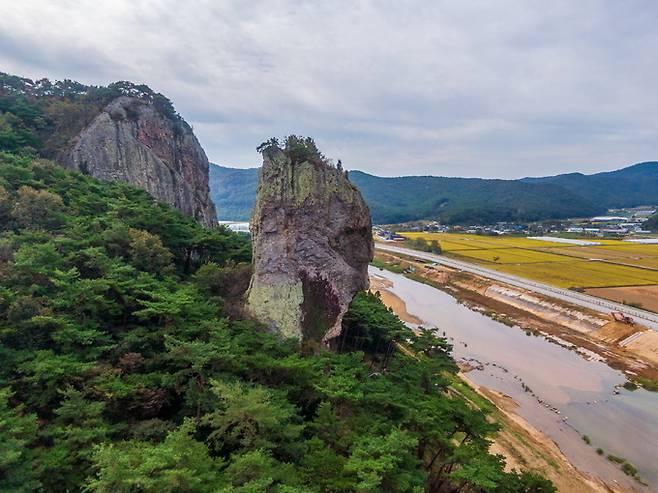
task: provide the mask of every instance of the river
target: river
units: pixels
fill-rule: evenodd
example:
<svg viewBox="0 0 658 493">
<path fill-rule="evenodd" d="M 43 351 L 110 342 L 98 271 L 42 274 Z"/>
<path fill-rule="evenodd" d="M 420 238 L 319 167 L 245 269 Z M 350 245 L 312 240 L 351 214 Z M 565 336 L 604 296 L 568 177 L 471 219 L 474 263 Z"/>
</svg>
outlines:
<svg viewBox="0 0 658 493">
<path fill-rule="evenodd" d="M 639 484 L 622 473 L 619 467 L 596 453 L 598 446 L 608 453 L 624 458 L 637 467 L 642 479 L 650 485 L 651 491 L 658 491 L 658 394 L 641 389 L 630 391 L 618 386 L 626 381 L 622 373 L 609 367 L 597 357 L 567 348 L 568 344 L 541 336 L 529 336 L 520 328 L 507 326 L 461 304 L 447 293 L 397 274 L 370 267 L 370 273 L 393 283 L 388 290 L 404 301 L 408 312 L 424 321 L 426 327 L 436 327 L 440 335 L 445 335 L 454 346 L 453 355 L 456 360 L 468 361 L 477 368 L 468 373 L 470 379 L 478 384 L 508 395 L 519 404 L 516 412 L 536 428 L 554 440 L 572 464 L 582 471 L 599 477 L 607 482 L 617 481 L 623 485 L 639 488 Z M 588 435 L 591 445 L 584 442 L 582 435 Z"/>
</svg>

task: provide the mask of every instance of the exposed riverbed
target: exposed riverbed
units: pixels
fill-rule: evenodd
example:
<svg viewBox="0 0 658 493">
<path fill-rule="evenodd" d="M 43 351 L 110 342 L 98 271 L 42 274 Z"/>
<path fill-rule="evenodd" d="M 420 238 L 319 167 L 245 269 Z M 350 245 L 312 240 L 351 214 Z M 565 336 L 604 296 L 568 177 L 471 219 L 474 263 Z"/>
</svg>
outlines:
<svg viewBox="0 0 658 493">
<path fill-rule="evenodd" d="M 387 289 L 405 303 L 407 312 L 425 322 L 425 326 L 434 326 L 454 344 L 453 356 L 459 361 L 467 362 L 473 369 L 467 375 L 475 383 L 511 396 L 520 405 L 515 411 L 536 428 L 555 441 L 573 465 L 610 483 L 617 481 L 623 486 L 642 489 L 638 483 L 621 472 L 618 466 L 605 459 L 608 454 L 623 457 L 638 468 L 641 478 L 650 484 L 651 491 L 658 491 L 658 394 L 641 389 L 630 391 L 619 387 L 626 380 L 623 374 L 609 367 L 594 356 L 568 349 L 559 341 L 552 341 L 542 336 L 529 336 L 517 327 L 509 327 L 462 305 L 447 293 L 387 271 L 371 268 L 371 274 L 388 280 Z M 602 458 L 595 451 L 599 446 L 606 452 Z M 588 435 L 592 445 L 586 444 L 581 435 Z"/>
</svg>

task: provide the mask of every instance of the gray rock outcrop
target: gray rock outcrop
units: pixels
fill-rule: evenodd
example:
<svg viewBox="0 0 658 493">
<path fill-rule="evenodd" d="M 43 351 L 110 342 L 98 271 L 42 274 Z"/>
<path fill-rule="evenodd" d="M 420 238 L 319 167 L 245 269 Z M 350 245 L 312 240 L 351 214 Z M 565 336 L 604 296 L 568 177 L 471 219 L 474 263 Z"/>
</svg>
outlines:
<svg viewBox="0 0 658 493">
<path fill-rule="evenodd" d="M 251 223 L 254 271 L 247 297 L 247 307 L 255 317 L 286 336 L 307 340 L 326 341 L 340 334 L 342 317 L 356 293 L 369 287 L 367 269 L 373 254 L 372 226 L 369 211 L 357 188 L 348 181 L 344 172 L 331 166 L 318 152 L 311 140 L 314 151 L 310 156 L 301 156 L 273 144 L 264 150 L 256 203 Z"/>
<path fill-rule="evenodd" d="M 84 172 L 98 179 L 124 181 L 147 191 L 154 197 L 179 209 L 184 213 L 195 218 L 207 228 L 217 225 L 215 206 L 209 198 L 208 175 L 208 159 L 189 126 L 181 120 L 163 115 L 153 104 L 134 97 L 120 96 L 108 104 L 73 140 L 69 151 L 61 160 L 69 168 Z"/>
</svg>

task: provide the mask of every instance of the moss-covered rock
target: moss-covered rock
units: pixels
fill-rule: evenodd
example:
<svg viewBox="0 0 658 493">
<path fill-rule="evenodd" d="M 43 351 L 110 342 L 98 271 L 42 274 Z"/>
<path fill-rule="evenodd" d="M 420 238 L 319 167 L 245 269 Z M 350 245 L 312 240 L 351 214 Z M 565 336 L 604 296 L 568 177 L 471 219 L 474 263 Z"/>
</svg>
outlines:
<svg viewBox="0 0 658 493">
<path fill-rule="evenodd" d="M 256 203 L 251 224 L 253 244 L 254 272 L 246 304 L 255 317 L 287 336 L 293 336 L 300 339 L 327 340 L 339 334 L 342 317 L 356 292 L 368 287 L 367 267 L 373 251 L 370 213 L 357 188 L 348 181 L 344 172 L 334 167 L 319 153 L 310 153 L 301 161 L 286 147 L 270 146 L 263 151 L 263 160 Z"/>
</svg>

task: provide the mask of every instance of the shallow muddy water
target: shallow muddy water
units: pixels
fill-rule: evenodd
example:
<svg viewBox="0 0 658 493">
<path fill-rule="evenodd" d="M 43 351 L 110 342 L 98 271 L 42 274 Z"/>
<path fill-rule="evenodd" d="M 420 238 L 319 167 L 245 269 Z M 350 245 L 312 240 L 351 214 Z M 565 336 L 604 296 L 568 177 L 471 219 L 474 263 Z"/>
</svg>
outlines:
<svg viewBox="0 0 658 493">
<path fill-rule="evenodd" d="M 652 491 L 658 491 L 658 393 L 643 390 L 629 391 L 619 387 L 626 380 L 622 373 L 609 367 L 594 355 L 587 355 L 568 349 L 563 341 L 552 341 L 542 336 L 529 336 L 517 327 L 509 327 L 459 303 L 447 293 L 396 274 L 370 267 L 370 274 L 393 282 L 388 290 L 403 300 L 409 313 L 425 321 L 427 327 L 437 327 L 440 336 L 444 334 L 454 346 L 453 353 L 454 359 L 468 361 L 475 369 L 467 374 L 476 383 L 509 395 L 518 403 L 517 413 L 556 442 L 571 462 L 582 471 L 595 475 L 608 482 L 616 481 L 624 486 L 642 489 L 639 484 L 622 473 L 618 467 L 596 453 L 598 446 L 608 454 L 623 457 L 637 467 L 643 480 L 649 484 Z M 592 445 L 586 444 L 581 435 L 588 435 Z"/>
</svg>

